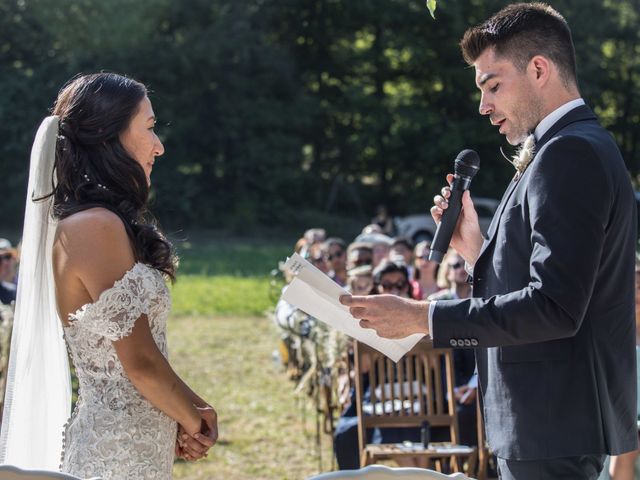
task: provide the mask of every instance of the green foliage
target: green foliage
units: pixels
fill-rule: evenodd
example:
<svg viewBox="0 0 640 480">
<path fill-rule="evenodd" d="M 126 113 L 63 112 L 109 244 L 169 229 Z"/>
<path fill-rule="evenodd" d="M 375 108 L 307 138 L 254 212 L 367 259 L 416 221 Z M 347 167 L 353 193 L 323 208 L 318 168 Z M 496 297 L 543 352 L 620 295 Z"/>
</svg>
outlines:
<svg viewBox="0 0 640 480">
<path fill-rule="evenodd" d="M 426 3 L 426 5 L 433 19 L 434 18 L 435 20 L 435 12 L 437 5 L 437 4 L 436 0 L 427 0 Z"/>
<path fill-rule="evenodd" d="M 37 124 L 46 113 L 62 84 L 77 73 L 107 70 L 128 74 L 148 84 L 166 151 L 154 170 L 154 211 L 166 227 L 226 227 L 240 233 L 252 232 L 258 226 L 298 226 L 306 212 L 321 212 L 361 223 L 371 216 L 376 205 L 383 202 L 396 214 L 425 211 L 457 152 L 470 146 L 479 152 L 484 166 L 474 184 L 475 194 L 499 197 L 512 173 L 497 149 L 504 141 L 477 111 L 478 96 L 471 71 L 463 64 L 457 43 L 466 28 L 481 21 L 506 4 L 506 0 L 462 0 L 438 3 L 438 21 L 433 22 L 422 0 L 299 0 L 295 2 L 275 0 L 190 0 L 189 7 L 169 0 L 57 0 L 0 0 L 0 163 L 5 221 L 19 227 L 24 207 L 28 152 Z M 640 173 L 640 33 L 637 0 L 557 0 L 554 4 L 573 26 L 582 92 L 616 138 L 633 177 Z"/>
</svg>

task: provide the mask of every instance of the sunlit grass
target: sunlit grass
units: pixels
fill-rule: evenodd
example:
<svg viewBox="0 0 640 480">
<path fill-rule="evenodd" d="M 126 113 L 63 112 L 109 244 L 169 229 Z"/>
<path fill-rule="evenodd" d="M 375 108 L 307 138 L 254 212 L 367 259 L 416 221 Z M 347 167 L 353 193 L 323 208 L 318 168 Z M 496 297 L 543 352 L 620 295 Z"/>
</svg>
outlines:
<svg viewBox="0 0 640 480">
<path fill-rule="evenodd" d="M 322 470 L 331 470 L 331 444 L 328 435 L 321 434 L 322 450 L 318 449 L 316 443 L 315 412 L 309 398 L 293 396 L 294 385 L 272 359 L 272 352 L 277 349 L 279 335 L 266 314 L 275 305 L 269 290 L 270 271 L 291 252 L 292 247 L 285 243 L 279 244 L 254 241 L 216 240 L 199 238 L 196 242 L 177 244 L 181 262 L 177 283 L 172 287 L 173 307 L 168 332 L 171 363 L 180 376 L 197 392 L 215 406 L 219 415 L 220 439 L 207 458 L 196 463 L 176 462 L 174 469 L 174 479 L 303 479 Z M 319 467 L 319 451 L 323 461 Z"/>
<path fill-rule="evenodd" d="M 216 407 L 219 417 L 220 439 L 207 458 L 196 463 L 177 462 L 174 468 L 174 478 L 180 479 L 303 479 L 320 471 L 315 432 L 315 416 L 311 402 L 305 397 L 299 398 L 293 395 L 293 385 L 272 358 L 272 352 L 277 346 L 278 335 L 268 319 L 264 317 L 200 317 L 173 318 L 170 322 L 169 337 L 171 363 L 184 380 L 197 392 Z M 330 437 L 321 434 L 323 470 L 331 470 L 331 454 Z"/>
<path fill-rule="evenodd" d="M 172 287 L 173 307 L 173 315 L 261 315 L 273 306 L 273 302 L 269 297 L 269 277 L 236 277 L 227 275 L 219 276 L 188 275 L 180 277 L 178 282 Z"/>
</svg>

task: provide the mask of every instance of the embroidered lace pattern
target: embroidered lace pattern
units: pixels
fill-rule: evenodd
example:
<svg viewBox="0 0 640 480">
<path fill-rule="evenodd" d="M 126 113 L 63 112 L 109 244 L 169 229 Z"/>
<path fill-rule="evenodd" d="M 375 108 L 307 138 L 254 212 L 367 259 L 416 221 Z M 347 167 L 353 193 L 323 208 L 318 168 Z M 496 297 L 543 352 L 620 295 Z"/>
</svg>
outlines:
<svg viewBox="0 0 640 480">
<path fill-rule="evenodd" d="M 153 337 L 163 355 L 167 357 L 166 324 L 171 304 L 169 293 L 160 272 L 142 263 L 138 263 L 110 288 L 104 291 L 96 302 L 85 305 L 69 317 L 70 324 L 65 328 L 65 337 L 79 382 L 79 398 L 73 413 L 65 426 L 61 470 L 83 478 L 98 476 L 106 480 L 133 479 L 171 479 L 177 426 L 173 420 L 142 397 L 127 377 L 111 343 L 130 334 L 137 319 L 143 314 L 147 315 Z"/>
</svg>

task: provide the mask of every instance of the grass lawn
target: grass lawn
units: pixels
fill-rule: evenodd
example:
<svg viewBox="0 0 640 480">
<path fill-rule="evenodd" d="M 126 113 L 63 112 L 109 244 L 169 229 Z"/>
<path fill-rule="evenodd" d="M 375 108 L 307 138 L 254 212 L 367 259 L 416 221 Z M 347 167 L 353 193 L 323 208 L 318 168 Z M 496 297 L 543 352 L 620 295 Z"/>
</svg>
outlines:
<svg viewBox="0 0 640 480">
<path fill-rule="evenodd" d="M 216 407 L 219 417 L 220 438 L 218 443 L 209 453 L 208 458 L 195 463 L 177 462 L 174 468 L 174 479 L 303 479 L 310 475 L 331 469 L 331 444 L 328 435 L 321 434 L 322 449 L 317 448 L 314 406 L 306 397 L 299 398 L 293 395 L 294 385 L 272 359 L 272 352 L 277 349 L 278 333 L 264 312 L 274 306 L 269 297 L 269 271 L 290 252 L 291 247 L 284 242 L 280 245 L 260 242 L 200 238 L 193 242 L 177 244 L 181 260 L 178 281 L 172 288 L 174 306 L 169 325 L 170 360 L 174 368 L 189 385 Z"/>
<path fill-rule="evenodd" d="M 220 438 L 218 444 L 210 450 L 208 458 L 195 463 L 177 462 L 174 468 L 174 478 L 179 479 L 302 479 L 320 471 L 315 434 L 315 417 L 312 404 L 305 398 L 298 398 L 293 395 L 293 385 L 271 359 L 271 353 L 276 346 L 277 336 L 268 319 L 261 317 L 211 317 L 197 317 L 171 318 L 169 334 L 171 363 L 184 380 L 202 396 L 213 404 L 219 415 Z M 322 435 L 323 470 L 331 470 L 331 449 L 329 437 Z"/>
</svg>

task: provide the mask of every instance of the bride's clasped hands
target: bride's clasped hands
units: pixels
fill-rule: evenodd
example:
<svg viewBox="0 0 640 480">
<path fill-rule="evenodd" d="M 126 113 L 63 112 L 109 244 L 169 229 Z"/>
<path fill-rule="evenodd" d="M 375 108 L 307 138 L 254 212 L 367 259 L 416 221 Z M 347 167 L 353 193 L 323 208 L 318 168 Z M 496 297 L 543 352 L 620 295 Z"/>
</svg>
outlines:
<svg viewBox="0 0 640 480">
<path fill-rule="evenodd" d="M 209 405 L 201 407 L 196 407 L 202 418 L 202 422 L 201 430 L 193 436 L 187 433 L 184 427 L 179 424 L 175 448 L 176 457 L 190 461 L 194 461 L 206 457 L 209 449 L 215 445 L 218 437 L 217 414 L 214 408 Z"/>
</svg>

